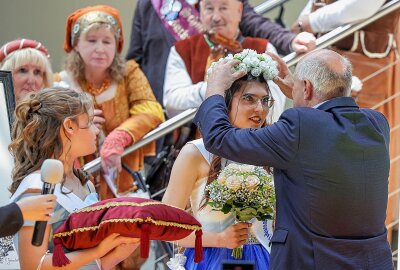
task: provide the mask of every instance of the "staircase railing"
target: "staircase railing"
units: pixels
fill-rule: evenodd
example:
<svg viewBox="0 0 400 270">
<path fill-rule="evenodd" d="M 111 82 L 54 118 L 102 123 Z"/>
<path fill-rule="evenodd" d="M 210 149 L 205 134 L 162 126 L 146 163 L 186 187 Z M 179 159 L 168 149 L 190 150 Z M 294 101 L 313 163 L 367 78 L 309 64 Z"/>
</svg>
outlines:
<svg viewBox="0 0 400 270">
<path fill-rule="evenodd" d="M 259 14 L 264 14 L 289 1 L 290 0 L 269 0 L 262 3 L 254 8 L 254 11 Z"/>
</svg>

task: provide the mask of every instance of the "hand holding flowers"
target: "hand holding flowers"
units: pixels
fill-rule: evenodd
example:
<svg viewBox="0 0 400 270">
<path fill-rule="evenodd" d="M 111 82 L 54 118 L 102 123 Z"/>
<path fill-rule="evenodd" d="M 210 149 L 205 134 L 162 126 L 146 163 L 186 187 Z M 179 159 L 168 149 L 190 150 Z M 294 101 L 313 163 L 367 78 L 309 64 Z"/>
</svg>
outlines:
<svg viewBox="0 0 400 270">
<path fill-rule="evenodd" d="M 275 195 L 273 181 L 272 177 L 262 168 L 257 166 L 247 165 L 230 164 L 222 170 L 217 179 L 205 188 L 209 198 L 208 204 L 215 210 L 225 213 L 232 213 L 237 221 L 249 221 L 254 218 L 262 221 L 273 218 L 275 206 Z M 242 248 L 233 249 L 232 255 L 237 258 L 241 258 Z"/>
</svg>

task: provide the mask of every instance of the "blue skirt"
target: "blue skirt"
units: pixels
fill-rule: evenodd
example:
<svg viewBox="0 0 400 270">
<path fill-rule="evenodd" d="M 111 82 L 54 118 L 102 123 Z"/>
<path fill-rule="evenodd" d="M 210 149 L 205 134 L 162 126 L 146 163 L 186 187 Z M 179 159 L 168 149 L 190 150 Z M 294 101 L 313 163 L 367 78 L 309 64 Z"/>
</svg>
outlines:
<svg viewBox="0 0 400 270">
<path fill-rule="evenodd" d="M 185 270 L 218 270 L 222 269 L 221 264 L 222 261 L 231 261 L 235 262 L 242 261 L 246 261 L 254 263 L 256 270 L 266 270 L 269 268 L 269 264 L 270 256 L 267 250 L 260 244 L 251 244 L 243 246 L 243 255 L 242 259 L 236 259 L 231 256 L 232 249 L 222 248 L 213 248 L 211 247 L 203 248 L 204 258 L 202 262 L 198 263 L 194 263 L 194 248 L 186 248 L 184 254 L 187 258 L 185 266 Z"/>
</svg>

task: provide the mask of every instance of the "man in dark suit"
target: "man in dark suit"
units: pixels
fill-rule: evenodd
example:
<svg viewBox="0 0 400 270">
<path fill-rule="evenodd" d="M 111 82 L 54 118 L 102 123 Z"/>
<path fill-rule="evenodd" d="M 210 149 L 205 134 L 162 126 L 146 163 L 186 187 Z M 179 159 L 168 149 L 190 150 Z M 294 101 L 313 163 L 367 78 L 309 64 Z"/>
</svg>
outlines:
<svg viewBox="0 0 400 270">
<path fill-rule="evenodd" d="M 392 269 L 391 250 L 386 238 L 385 218 L 388 194 L 389 152 L 389 126 L 384 116 L 379 112 L 368 109 L 360 109 L 349 95 L 352 75 L 350 63 L 340 55 L 330 50 L 320 50 L 307 55 L 298 63 L 294 76 L 290 73 L 283 61 L 275 57 L 279 63 L 280 73 L 276 81 L 286 95 L 294 100 L 294 107 L 285 111 L 278 122 L 265 128 L 257 129 L 234 129 L 229 122 L 223 97 L 224 91 L 238 78 L 244 75 L 241 71 L 231 74 L 231 68 L 239 62 L 235 60 L 226 60 L 216 66 L 209 76 L 206 97 L 195 118 L 196 125 L 200 128 L 207 150 L 228 159 L 242 163 L 273 167 L 277 201 L 276 228 L 271 240 L 272 246 L 270 268 L 287 270 L 298 269 Z"/>
</svg>

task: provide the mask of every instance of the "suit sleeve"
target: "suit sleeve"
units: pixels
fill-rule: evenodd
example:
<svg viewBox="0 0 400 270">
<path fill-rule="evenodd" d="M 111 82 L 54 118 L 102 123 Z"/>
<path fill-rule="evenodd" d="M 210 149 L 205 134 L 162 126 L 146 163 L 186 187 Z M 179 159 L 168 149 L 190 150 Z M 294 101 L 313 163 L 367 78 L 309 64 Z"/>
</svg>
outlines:
<svg viewBox="0 0 400 270">
<path fill-rule="evenodd" d="M 255 12 L 253 8 L 249 5 L 248 0 L 243 0 L 243 13 L 241 22 L 239 26 L 244 36 L 258 37 L 267 39 L 276 47 L 279 54 L 286 55 L 292 52 L 291 47 L 291 43 L 296 35 L 288 30 Z"/>
<path fill-rule="evenodd" d="M 16 234 L 20 229 L 23 225 L 23 218 L 22 213 L 18 205 L 14 202 L 13 202 L 0 208 L 0 237 L 10 236 Z"/>
<path fill-rule="evenodd" d="M 226 108 L 223 97 L 219 95 L 215 95 L 208 98 L 200 107 L 195 117 L 194 121 L 201 131 L 206 148 L 210 152 L 233 161 L 260 166 L 270 166 L 280 169 L 285 169 L 289 167 L 291 162 L 296 156 L 298 151 L 299 131 L 299 118 L 297 110 L 293 109 L 286 110 L 282 115 L 278 122 L 270 126 L 258 129 L 243 129 L 235 128 L 230 124 Z"/>
<path fill-rule="evenodd" d="M 143 54 L 142 37 L 142 31 L 141 4 L 142 0 L 138 0 L 134 15 L 132 21 L 130 44 L 127 52 L 126 59 L 129 60 L 134 59 L 140 66 L 142 63 Z"/>
</svg>

